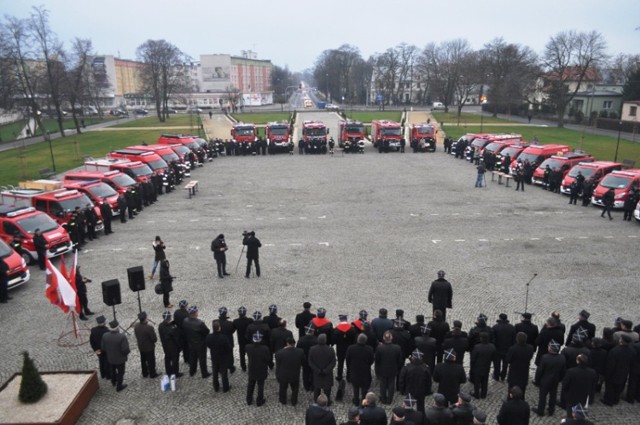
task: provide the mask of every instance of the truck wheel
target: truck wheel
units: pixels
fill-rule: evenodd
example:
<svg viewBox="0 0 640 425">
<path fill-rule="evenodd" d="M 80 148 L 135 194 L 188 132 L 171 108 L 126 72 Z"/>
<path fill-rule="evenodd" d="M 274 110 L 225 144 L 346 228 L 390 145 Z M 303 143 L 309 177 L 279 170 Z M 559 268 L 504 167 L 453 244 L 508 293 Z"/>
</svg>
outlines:
<svg viewBox="0 0 640 425">
<path fill-rule="evenodd" d="M 24 261 L 25 261 L 27 265 L 33 264 L 35 260 L 34 259 L 28 252 L 24 252 L 21 256 Z"/>
</svg>

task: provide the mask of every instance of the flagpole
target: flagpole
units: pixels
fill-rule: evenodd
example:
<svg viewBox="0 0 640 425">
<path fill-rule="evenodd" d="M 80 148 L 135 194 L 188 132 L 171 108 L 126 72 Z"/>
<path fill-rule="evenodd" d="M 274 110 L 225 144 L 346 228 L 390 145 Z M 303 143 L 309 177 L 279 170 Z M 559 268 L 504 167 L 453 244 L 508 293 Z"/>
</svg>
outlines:
<svg viewBox="0 0 640 425">
<path fill-rule="evenodd" d="M 72 320 L 74 336 L 77 340 L 78 336 L 78 329 L 76 317 L 75 313 L 72 309 L 71 312 Z"/>
</svg>

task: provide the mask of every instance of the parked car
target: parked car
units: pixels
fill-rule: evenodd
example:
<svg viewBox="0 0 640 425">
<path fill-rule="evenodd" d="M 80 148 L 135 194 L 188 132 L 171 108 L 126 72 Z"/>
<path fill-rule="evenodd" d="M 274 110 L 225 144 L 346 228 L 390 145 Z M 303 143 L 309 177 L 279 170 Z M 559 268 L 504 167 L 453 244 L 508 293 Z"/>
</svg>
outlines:
<svg viewBox="0 0 640 425">
<path fill-rule="evenodd" d="M 192 107 L 188 108 L 187 112 L 192 113 L 201 113 L 204 111 L 201 108 L 197 107 Z"/>
<path fill-rule="evenodd" d="M 432 110 L 445 110 L 445 105 L 441 102 L 433 102 L 431 109 Z"/>
<path fill-rule="evenodd" d="M 135 115 L 148 115 L 148 111 L 146 109 L 142 108 L 137 108 L 139 109 L 135 109 L 134 112 Z"/>
<path fill-rule="evenodd" d="M 110 111 L 110 115 L 114 116 L 123 117 L 128 117 L 129 115 L 128 111 L 119 109 L 113 109 Z"/>
</svg>

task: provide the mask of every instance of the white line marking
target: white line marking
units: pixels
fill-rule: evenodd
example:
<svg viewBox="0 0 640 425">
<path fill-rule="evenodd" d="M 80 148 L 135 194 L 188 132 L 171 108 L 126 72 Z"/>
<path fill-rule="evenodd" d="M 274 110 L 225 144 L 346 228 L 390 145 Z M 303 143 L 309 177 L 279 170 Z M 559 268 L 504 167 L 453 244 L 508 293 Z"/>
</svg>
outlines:
<svg viewBox="0 0 640 425">
<path fill-rule="evenodd" d="M 138 250 L 145 250 L 148 248 L 142 247 L 138 247 Z"/>
<path fill-rule="evenodd" d="M 237 221 L 241 221 L 243 220 L 239 218 L 235 218 L 232 220 Z"/>
<path fill-rule="evenodd" d="M 221 221 L 221 218 L 214 218 L 213 221 Z"/>
<path fill-rule="evenodd" d="M 300 246 L 303 244 L 301 243 L 291 243 L 288 245 L 293 246 Z"/>
<path fill-rule="evenodd" d="M 588 236 L 579 236 L 578 239 L 588 239 Z"/>
<path fill-rule="evenodd" d="M 247 208 L 249 208 L 253 207 L 253 205 L 246 205 Z"/>
<path fill-rule="evenodd" d="M 167 222 L 174 223 L 178 222 L 176 221 L 178 220 L 167 220 Z"/>
<path fill-rule="evenodd" d="M 433 216 L 437 216 L 440 214 L 436 213 L 432 213 L 429 215 Z"/>
<path fill-rule="evenodd" d="M 420 215 L 416 214 L 410 213 L 410 216 L 413 217 L 417 217 Z"/>
<path fill-rule="evenodd" d="M 452 216 L 456 216 L 460 215 L 460 213 L 453 213 Z"/>
<path fill-rule="evenodd" d="M 457 239 L 453 241 L 457 242 L 465 242 L 465 240 L 463 239 Z"/>
<path fill-rule="evenodd" d="M 530 238 L 530 240 L 540 240 L 540 238 Z"/>
<path fill-rule="evenodd" d="M 272 247 L 276 245 L 273 244 L 264 244 L 265 247 Z"/>
<path fill-rule="evenodd" d="M 562 237 L 557 237 L 554 239 L 560 242 L 562 242 L 564 238 Z"/>
<path fill-rule="evenodd" d="M 604 236 L 604 238 L 610 239 L 614 238 L 614 236 L 608 235 L 609 236 Z"/>
<path fill-rule="evenodd" d="M 433 243 L 436 244 L 442 241 L 440 240 L 432 240 Z"/>
<path fill-rule="evenodd" d="M 581 211 L 577 211 L 576 214 L 582 214 L 585 212 Z"/>
<path fill-rule="evenodd" d="M 541 215 L 545 214 L 545 213 L 541 211 L 537 211 L 533 213 L 536 214 Z"/>
<path fill-rule="evenodd" d="M 488 242 L 488 239 L 478 239 L 478 241 L 483 242 Z"/>
<path fill-rule="evenodd" d="M 327 242 L 320 242 L 317 244 L 322 245 L 323 245 L 327 247 L 329 246 L 329 243 Z"/>
<path fill-rule="evenodd" d="M 502 213 L 500 212 L 498 212 L 494 215 L 502 215 Z"/>
<path fill-rule="evenodd" d="M 83 249 L 82 252 L 84 253 L 88 253 L 93 251 L 93 249 Z"/>
<path fill-rule="evenodd" d="M 628 235 L 628 238 L 637 238 L 637 235 Z"/>
<path fill-rule="evenodd" d="M 319 216 L 316 218 L 321 219 L 326 219 L 326 215 L 322 215 L 324 216 Z"/>
<path fill-rule="evenodd" d="M 112 248 L 112 251 L 122 251 L 122 248 Z"/>
<path fill-rule="evenodd" d="M 153 220 L 148 220 L 147 223 L 152 224 L 156 222 Z"/>
<path fill-rule="evenodd" d="M 287 218 L 283 217 L 279 217 L 276 219 L 280 220 L 284 220 Z"/>
<path fill-rule="evenodd" d="M 511 238 L 505 238 L 502 240 L 507 241 L 512 241 L 515 239 Z"/>
<path fill-rule="evenodd" d="M 200 220 L 198 219 L 191 219 L 188 221 L 193 222 L 197 222 Z"/>
<path fill-rule="evenodd" d="M 300 220 L 305 220 L 308 218 L 306 217 L 299 217 Z"/>
</svg>

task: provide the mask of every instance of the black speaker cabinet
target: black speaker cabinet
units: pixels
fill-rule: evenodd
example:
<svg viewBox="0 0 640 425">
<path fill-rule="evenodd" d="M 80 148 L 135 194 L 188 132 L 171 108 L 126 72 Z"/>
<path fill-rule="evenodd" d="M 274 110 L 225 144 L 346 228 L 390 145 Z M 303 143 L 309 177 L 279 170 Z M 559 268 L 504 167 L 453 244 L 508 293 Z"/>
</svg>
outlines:
<svg viewBox="0 0 640 425">
<path fill-rule="evenodd" d="M 112 306 L 121 304 L 121 297 L 120 282 L 116 278 L 111 280 L 105 281 L 102 282 L 102 286 L 103 302 L 108 306 Z"/>
<path fill-rule="evenodd" d="M 130 289 L 135 292 L 145 290 L 145 280 L 143 268 L 141 265 L 136 267 L 132 267 L 127 269 L 128 280 Z"/>
</svg>

